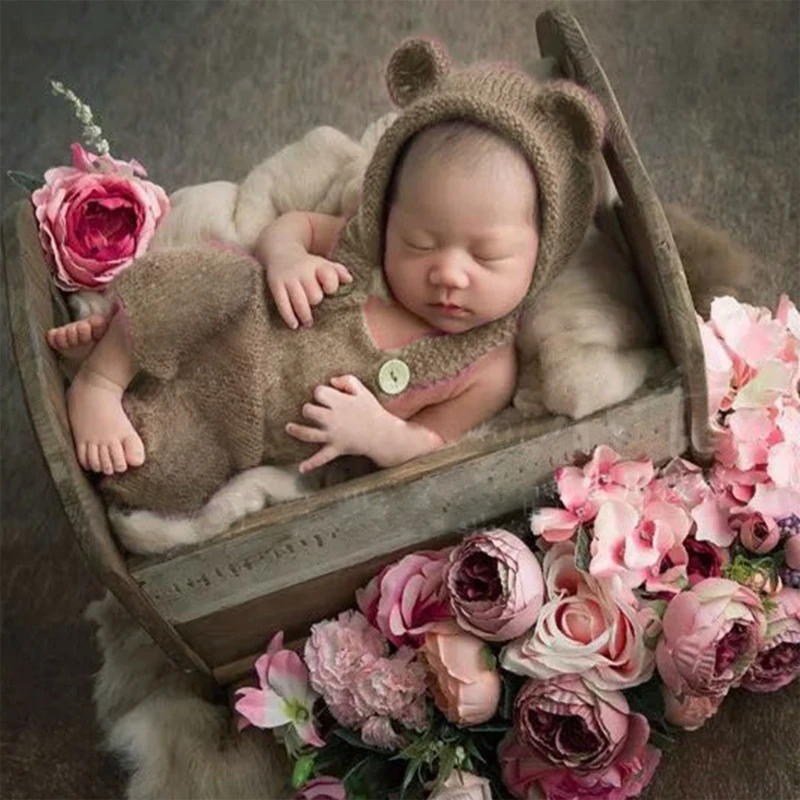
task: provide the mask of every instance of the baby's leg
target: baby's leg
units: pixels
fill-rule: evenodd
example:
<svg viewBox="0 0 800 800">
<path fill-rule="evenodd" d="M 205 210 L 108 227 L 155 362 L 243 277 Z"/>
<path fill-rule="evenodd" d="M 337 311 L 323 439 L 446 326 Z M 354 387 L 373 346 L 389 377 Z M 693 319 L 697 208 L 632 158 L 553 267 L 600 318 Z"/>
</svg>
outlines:
<svg viewBox="0 0 800 800">
<path fill-rule="evenodd" d="M 67 408 L 78 460 L 84 469 L 111 474 L 124 471 L 130 466 L 140 466 L 144 461 L 144 447 L 141 439 L 123 410 L 122 395 L 136 372 L 133 362 L 123 315 L 117 312 L 111 320 L 105 334 L 81 366 L 67 392 Z"/>
<path fill-rule="evenodd" d="M 73 362 L 81 362 L 86 358 L 107 330 L 110 318 L 101 314 L 93 314 L 87 318 L 75 321 L 59 327 L 48 330 L 46 337 L 48 344 L 55 350 L 59 351 L 61 355 Z"/>
</svg>

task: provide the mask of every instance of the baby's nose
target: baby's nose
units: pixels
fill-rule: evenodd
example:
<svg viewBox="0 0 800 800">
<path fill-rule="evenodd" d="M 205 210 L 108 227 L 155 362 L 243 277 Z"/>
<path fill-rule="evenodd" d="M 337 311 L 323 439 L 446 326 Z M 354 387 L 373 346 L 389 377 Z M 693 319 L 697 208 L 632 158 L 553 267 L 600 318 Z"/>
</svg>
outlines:
<svg viewBox="0 0 800 800">
<path fill-rule="evenodd" d="M 469 280 L 466 257 L 460 254 L 444 252 L 440 255 L 430 274 L 430 280 L 434 285 L 457 289 L 468 288 Z"/>
</svg>

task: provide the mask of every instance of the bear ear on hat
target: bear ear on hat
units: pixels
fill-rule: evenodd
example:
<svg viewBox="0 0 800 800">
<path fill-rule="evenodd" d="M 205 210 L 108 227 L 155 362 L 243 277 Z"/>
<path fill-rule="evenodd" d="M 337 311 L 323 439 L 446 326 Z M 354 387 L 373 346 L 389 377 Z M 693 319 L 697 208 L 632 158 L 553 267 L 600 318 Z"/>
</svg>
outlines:
<svg viewBox="0 0 800 800">
<path fill-rule="evenodd" d="M 589 155 L 596 153 L 601 149 L 605 138 L 607 119 L 601 103 L 590 93 L 576 84 L 566 81 L 554 81 L 544 85 L 533 99 L 534 110 L 547 116 L 551 122 L 559 126 L 570 138 L 581 153 Z"/>
<path fill-rule="evenodd" d="M 386 81 L 392 101 L 399 107 L 405 107 L 422 95 L 432 90 L 446 77 L 450 69 L 450 60 L 446 49 L 439 43 L 431 39 L 415 38 L 404 42 L 393 52 L 386 70 Z"/>
</svg>

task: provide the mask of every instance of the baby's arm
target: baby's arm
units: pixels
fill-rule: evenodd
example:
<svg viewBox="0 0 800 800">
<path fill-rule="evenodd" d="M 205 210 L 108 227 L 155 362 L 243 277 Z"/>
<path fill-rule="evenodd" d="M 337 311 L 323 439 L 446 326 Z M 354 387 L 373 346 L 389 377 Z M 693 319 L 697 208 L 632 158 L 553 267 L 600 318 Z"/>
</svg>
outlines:
<svg viewBox="0 0 800 800">
<path fill-rule="evenodd" d="M 345 223 L 343 218 L 308 212 L 288 212 L 263 229 L 256 246 L 255 255 L 266 268 L 268 283 L 280 315 L 290 328 L 297 328 L 299 324 L 310 326 L 313 321 L 311 307 L 319 304 L 325 296 L 336 292 L 341 282 L 349 283 L 353 279 L 345 266 L 327 260 Z"/>
</svg>

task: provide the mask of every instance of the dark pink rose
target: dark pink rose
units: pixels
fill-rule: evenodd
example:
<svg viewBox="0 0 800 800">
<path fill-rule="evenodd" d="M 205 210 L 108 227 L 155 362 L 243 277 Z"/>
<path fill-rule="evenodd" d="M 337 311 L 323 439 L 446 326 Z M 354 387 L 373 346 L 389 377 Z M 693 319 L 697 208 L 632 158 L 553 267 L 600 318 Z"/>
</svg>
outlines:
<svg viewBox="0 0 800 800">
<path fill-rule="evenodd" d="M 732 513 L 731 525 L 738 533 L 740 542 L 748 551 L 758 554 L 765 554 L 771 552 L 778 545 L 780 538 L 780 531 L 775 520 L 770 517 L 764 517 L 761 513 L 743 510 Z"/>
<path fill-rule="evenodd" d="M 541 759 L 544 771 L 555 769 L 576 770 L 585 773 L 602 771 L 623 758 L 627 759 L 640 753 L 649 736 L 649 724 L 644 716 L 630 712 L 628 703 L 622 691 L 601 690 L 585 682 L 579 675 L 565 675 L 553 679 L 542 681 L 531 680 L 523 686 L 516 698 L 514 708 L 514 730 L 520 743 L 526 746 Z"/>
<path fill-rule="evenodd" d="M 407 555 L 398 561 L 387 566 L 363 588 L 355 592 L 358 606 L 367 619 L 376 627 L 396 646 L 408 645 L 416 647 L 421 643 L 425 632 L 433 623 L 452 618 L 447 591 L 443 581 L 443 576 L 451 548 L 438 551 L 421 551 Z"/>
<path fill-rule="evenodd" d="M 778 690 L 793 681 L 800 673 L 800 590 L 786 587 L 771 598 L 775 606 L 769 614 L 764 642 L 753 664 L 743 677 L 741 685 L 745 689 L 756 692 L 770 692 Z"/>
<path fill-rule="evenodd" d="M 136 258 L 145 252 L 161 219 L 169 210 L 169 201 L 162 188 L 144 179 L 146 172 L 137 161 L 126 162 L 86 152 L 79 144 L 72 144 L 73 167 L 55 167 L 45 172 L 45 185 L 32 193 L 41 244 L 53 270 L 55 283 L 64 291 L 101 290 Z"/>
<path fill-rule="evenodd" d="M 487 641 L 507 641 L 523 634 L 534 624 L 543 601 L 544 587 L 541 567 L 534 554 L 520 538 L 506 530 L 498 529 L 470 535 L 452 551 L 445 579 L 456 620 L 462 628 Z"/>
<path fill-rule="evenodd" d="M 689 590 L 677 594 L 669 603 L 663 617 L 663 634 L 656 648 L 656 664 L 661 677 L 675 695 L 724 695 L 751 666 L 762 643 L 766 622 L 760 599 L 750 590 L 732 581 L 721 578 L 708 578 L 698 583 Z"/>
<path fill-rule="evenodd" d="M 327 776 L 320 776 L 309 781 L 302 786 L 295 796 L 295 800 L 347 800 L 347 795 L 343 784 L 338 778 Z"/>
</svg>

